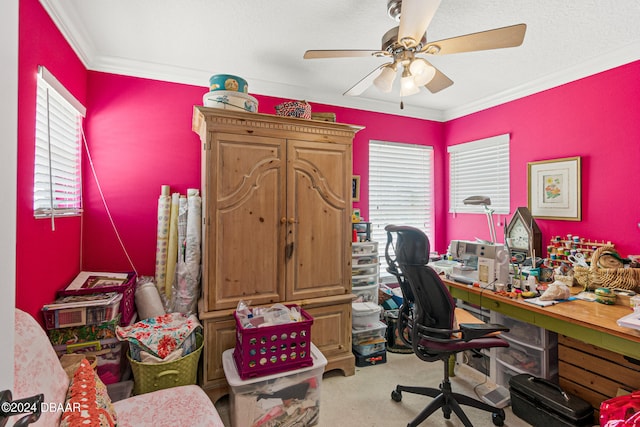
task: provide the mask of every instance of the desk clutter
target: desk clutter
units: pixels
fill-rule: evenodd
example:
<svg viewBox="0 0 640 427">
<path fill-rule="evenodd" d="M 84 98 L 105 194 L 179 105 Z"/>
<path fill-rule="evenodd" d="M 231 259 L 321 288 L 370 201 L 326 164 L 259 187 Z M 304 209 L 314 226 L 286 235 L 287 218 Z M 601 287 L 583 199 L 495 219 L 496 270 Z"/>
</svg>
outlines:
<svg viewBox="0 0 640 427">
<path fill-rule="evenodd" d="M 611 241 L 598 241 L 569 234 L 565 236 L 554 236 L 547 247 L 547 257 L 544 261 L 547 266 L 553 268 L 557 274 L 567 276 L 576 284 L 587 290 L 593 290 L 600 288 L 620 289 L 638 292 L 640 284 L 640 264 L 636 256 L 629 256 L 625 258 L 620 255 Z"/>
</svg>

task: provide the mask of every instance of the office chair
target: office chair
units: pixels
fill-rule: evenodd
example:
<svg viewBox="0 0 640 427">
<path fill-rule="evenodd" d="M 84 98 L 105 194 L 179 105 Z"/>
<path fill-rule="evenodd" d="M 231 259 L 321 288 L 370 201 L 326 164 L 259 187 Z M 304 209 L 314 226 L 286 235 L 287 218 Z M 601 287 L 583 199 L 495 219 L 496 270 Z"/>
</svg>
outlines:
<svg viewBox="0 0 640 427">
<path fill-rule="evenodd" d="M 461 408 L 461 404 L 491 412 L 493 424 L 497 426 L 503 426 L 505 418 L 504 410 L 462 394 L 453 392 L 449 378 L 449 359 L 458 352 L 496 347 L 508 347 L 508 343 L 496 335 L 501 331 L 509 331 L 505 326 L 484 323 L 457 307 L 447 288 L 434 270 L 428 266 L 430 247 L 428 238 L 421 230 L 407 226 L 388 225 L 384 228 L 387 232 L 387 245 L 385 249 L 385 257 L 389 266 L 387 270 L 397 277 L 403 293 L 403 301 L 398 318 L 398 327 L 401 332 L 400 337 L 413 348 L 413 353 L 425 362 L 442 361 L 444 366 L 444 377 L 439 388 L 420 387 L 397 385 L 390 398 L 399 403 L 402 399 L 402 392 L 418 394 L 435 398 L 406 426 L 411 427 L 417 426 L 441 407 L 445 419 L 449 419 L 453 411 L 466 427 L 473 427 L 469 419 Z M 396 236 L 396 243 L 393 249 L 393 232 Z M 464 322 L 456 325 L 456 317 Z"/>
</svg>

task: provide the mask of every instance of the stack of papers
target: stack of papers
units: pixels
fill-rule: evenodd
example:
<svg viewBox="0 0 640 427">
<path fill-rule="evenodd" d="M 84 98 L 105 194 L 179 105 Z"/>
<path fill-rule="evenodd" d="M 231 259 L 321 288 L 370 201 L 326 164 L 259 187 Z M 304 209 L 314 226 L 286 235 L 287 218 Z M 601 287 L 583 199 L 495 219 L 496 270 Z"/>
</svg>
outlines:
<svg viewBox="0 0 640 427">
<path fill-rule="evenodd" d="M 539 296 L 534 298 L 530 298 L 524 299 L 524 301 L 533 304 L 545 307 L 557 304 L 563 302 L 564 302 L 570 301 L 576 298 L 572 297 L 571 297 L 567 299 L 557 300 L 541 300 Z"/>
<path fill-rule="evenodd" d="M 619 326 L 626 327 L 636 329 L 640 329 L 640 312 L 634 312 L 621 318 L 616 321 Z"/>
</svg>

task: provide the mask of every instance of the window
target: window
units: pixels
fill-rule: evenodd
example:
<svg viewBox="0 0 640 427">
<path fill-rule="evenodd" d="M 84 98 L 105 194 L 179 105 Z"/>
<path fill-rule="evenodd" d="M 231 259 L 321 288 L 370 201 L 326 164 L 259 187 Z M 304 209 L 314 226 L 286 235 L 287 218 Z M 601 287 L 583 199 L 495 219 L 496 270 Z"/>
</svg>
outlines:
<svg viewBox="0 0 640 427">
<path fill-rule="evenodd" d="M 433 232 L 433 201 L 432 194 L 433 158 L 433 151 L 432 147 L 411 144 L 370 141 L 369 150 L 369 219 L 372 224 L 372 240 L 377 241 L 380 261 L 380 277 L 390 277 L 386 270 L 386 262 L 384 255 L 387 238 L 384 228 L 389 224 L 413 226 L 422 230 L 428 235 L 432 245 L 434 245 Z"/>
<path fill-rule="evenodd" d="M 448 147 L 448 151 L 450 155 L 450 205 L 449 209 L 450 213 L 463 212 L 484 213 L 483 206 L 463 205 L 463 199 L 472 196 L 488 196 L 491 201 L 491 207 L 496 213 L 508 214 L 510 209 L 509 152 L 509 134 L 493 137 Z"/>
<path fill-rule="evenodd" d="M 81 213 L 81 149 L 82 119 L 86 110 L 59 82 L 47 69 L 41 66 L 38 73 L 37 84 L 34 176 L 34 214 L 36 218 L 46 218 L 65 215 L 76 215 Z"/>
</svg>

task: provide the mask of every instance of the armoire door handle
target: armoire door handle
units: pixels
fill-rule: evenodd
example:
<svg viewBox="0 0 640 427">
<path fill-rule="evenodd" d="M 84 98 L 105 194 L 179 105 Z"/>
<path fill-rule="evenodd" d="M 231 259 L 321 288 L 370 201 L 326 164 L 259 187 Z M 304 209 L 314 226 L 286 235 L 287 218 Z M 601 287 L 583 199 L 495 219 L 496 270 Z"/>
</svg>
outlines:
<svg viewBox="0 0 640 427">
<path fill-rule="evenodd" d="M 288 260 L 292 257 L 294 249 L 294 243 L 292 242 L 290 243 L 288 243 L 285 248 L 285 259 Z"/>
</svg>

